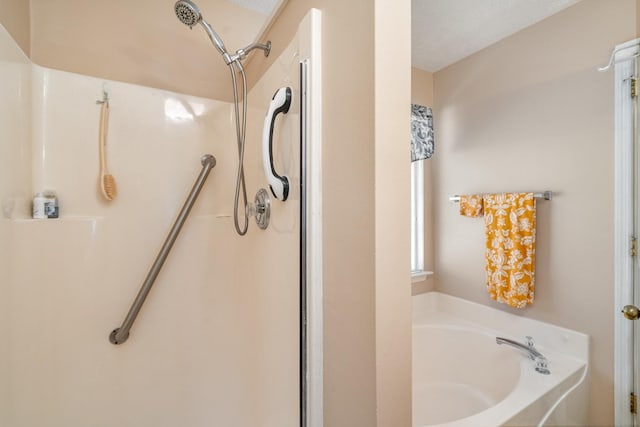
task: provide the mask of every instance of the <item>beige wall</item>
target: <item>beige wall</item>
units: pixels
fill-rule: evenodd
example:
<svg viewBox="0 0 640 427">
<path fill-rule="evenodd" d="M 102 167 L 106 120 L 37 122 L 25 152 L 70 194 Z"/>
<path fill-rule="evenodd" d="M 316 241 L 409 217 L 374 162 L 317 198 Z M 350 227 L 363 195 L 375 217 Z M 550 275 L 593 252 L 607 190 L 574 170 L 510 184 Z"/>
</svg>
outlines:
<svg viewBox="0 0 640 427">
<path fill-rule="evenodd" d="M 288 3 L 267 36 L 273 42 L 276 56 L 282 44 L 293 35 L 298 22 L 310 8 L 317 7 L 322 11 L 323 41 L 323 163 L 325 170 L 323 177 L 323 232 L 324 400 L 324 425 L 339 427 L 368 427 L 376 425 L 375 309 L 374 207 L 374 127 L 374 65 L 373 26 L 374 11 L 367 0 L 345 2 L 333 0 L 295 0 Z M 250 71 L 256 73 L 273 60 L 255 57 Z M 353 46 L 358 46 L 358 61 L 353 61 Z M 348 77 L 344 72 L 345 68 L 335 64 L 349 64 Z"/>
<path fill-rule="evenodd" d="M 636 0 L 636 37 L 640 37 L 640 0 Z"/>
<path fill-rule="evenodd" d="M 386 99 L 391 105 L 409 107 L 409 90 L 409 63 L 405 72 L 391 75 L 385 66 L 379 80 L 373 74 L 379 63 L 375 58 L 392 48 L 388 45 L 378 46 L 374 39 L 374 14 L 370 1 L 296 0 L 288 3 L 267 37 L 274 43 L 274 53 L 292 35 L 296 24 L 310 7 L 318 7 L 323 13 L 323 161 L 325 172 L 323 177 L 324 277 L 324 423 L 328 426 L 370 427 L 377 425 L 407 426 L 410 390 L 407 379 L 410 357 L 408 343 L 409 286 L 403 288 L 401 277 L 408 269 L 408 260 L 397 256 L 376 266 L 375 248 L 387 237 L 401 247 L 409 247 L 388 235 L 388 222 L 391 214 L 408 217 L 408 182 L 406 197 L 379 193 L 373 183 L 384 178 L 385 174 L 376 168 L 376 157 L 388 150 L 389 139 L 408 140 L 405 112 L 400 125 L 396 114 L 374 132 L 374 125 Z M 376 4 L 376 14 L 388 13 L 391 18 L 389 25 L 404 25 L 406 2 L 396 3 L 397 13 L 384 12 L 384 4 Z M 249 73 L 254 77 L 272 60 L 255 57 Z M 398 201 L 399 206 L 378 211 L 376 202 L 383 203 L 383 196 Z M 403 31 L 389 37 L 396 46 L 410 46 L 410 40 L 400 41 L 408 35 Z M 398 90 L 397 95 L 378 90 L 385 80 Z M 375 29 L 384 33 L 390 29 L 381 22 Z M 391 149 L 394 164 L 399 153 Z M 389 305 L 384 305 L 384 296 L 390 296 Z M 400 60 L 405 61 L 405 51 L 401 49 Z M 395 224 L 402 230 L 404 222 L 400 220 Z M 394 384 L 390 374 L 398 374 Z M 399 335 L 394 343 L 392 331 Z M 398 315 L 394 318 L 390 315 L 394 309 Z M 400 171 L 401 183 L 406 177 Z M 357 45 L 357 61 L 353 55 Z"/>
<path fill-rule="evenodd" d="M 410 135 L 409 116 L 411 97 L 411 3 L 406 1 L 375 0 L 375 275 L 376 351 L 377 427 L 412 426 L 412 373 L 411 350 L 412 346 L 410 257 Z"/>
<path fill-rule="evenodd" d="M 174 1 L 162 2 L 151 0 L 115 0 L 102 2 L 75 0 L 31 0 L 31 58 L 34 63 L 51 68 L 216 99 L 232 100 L 232 93 L 228 68 L 202 28 L 198 26 L 191 31 L 177 19 L 173 10 Z M 265 16 L 224 0 L 198 0 L 198 4 L 204 16 L 220 35 L 231 53 L 251 42 L 264 23 Z"/>
<path fill-rule="evenodd" d="M 15 41 L 27 56 L 30 56 L 30 0 L 0 0 L 0 22 L 7 30 L 11 35 Z"/>
<path fill-rule="evenodd" d="M 417 104 L 428 106 L 433 106 L 434 98 L 434 92 L 433 73 L 413 67 L 411 69 L 411 102 Z"/>
<path fill-rule="evenodd" d="M 635 0 L 605 1 L 586 0 L 435 74 L 437 154 L 434 158 L 434 195 L 436 202 L 434 215 L 436 288 L 440 291 L 505 310 L 506 306 L 491 302 L 486 293 L 484 283 L 484 240 L 482 220 L 459 217 L 456 204 L 447 202 L 450 194 L 554 190 L 554 200 L 538 202 L 536 298 L 532 306 L 515 313 L 584 332 L 591 336 L 591 390 L 589 413 L 591 425 L 612 425 L 613 419 L 613 135 L 614 128 L 613 73 L 596 73 L 596 68 L 606 62 L 613 46 L 635 37 Z"/>
<path fill-rule="evenodd" d="M 433 161 L 430 159 L 424 161 L 424 189 L 425 187 L 424 213 L 425 271 L 433 271 L 434 266 L 433 227 L 433 182 L 432 169 Z M 411 102 L 417 104 L 434 107 L 434 92 L 433 73 L 411 67 Z M 425 280 L 418 282 L 412 284 L 412 293 L 415 294 L 433 290 L 434 286 L 434 281 L 433 276 L 428 276 Z M 438 138 L 436 134 L 436 148 Z"/>
</svg>

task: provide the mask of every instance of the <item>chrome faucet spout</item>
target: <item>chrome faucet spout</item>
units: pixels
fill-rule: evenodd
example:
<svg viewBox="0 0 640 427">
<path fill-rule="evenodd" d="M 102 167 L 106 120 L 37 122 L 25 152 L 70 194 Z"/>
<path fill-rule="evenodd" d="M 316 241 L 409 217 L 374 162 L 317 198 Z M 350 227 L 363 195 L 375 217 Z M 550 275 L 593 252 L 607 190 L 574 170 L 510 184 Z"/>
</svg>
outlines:
<svg viewBox="0 0 640 427">
<path fill-rule="evenodd" d="M 532 346 L 527 345 L 520 343 L 516 341 L 501 337 L 496 337 L 496 342 L 498 345 L 505 344 L 520 350 L 524 352 L 530 359 L 535 360 L 536 358 L 545 357 L 540 353 Z"/>
<path fill-rule="evenodd" d="M 499 345 L 505 344 L 521 351 L 536 363 L 536 371 L 542 374 L 550 374 L 548 367 L 548 361 L 545 356 L 540 353 L 534 346 L 531 337 L 527 337 L 527 344 L 523 344 L 513 340 L 502 337 L 496 337 L 496 343 Z"/>
</svg>

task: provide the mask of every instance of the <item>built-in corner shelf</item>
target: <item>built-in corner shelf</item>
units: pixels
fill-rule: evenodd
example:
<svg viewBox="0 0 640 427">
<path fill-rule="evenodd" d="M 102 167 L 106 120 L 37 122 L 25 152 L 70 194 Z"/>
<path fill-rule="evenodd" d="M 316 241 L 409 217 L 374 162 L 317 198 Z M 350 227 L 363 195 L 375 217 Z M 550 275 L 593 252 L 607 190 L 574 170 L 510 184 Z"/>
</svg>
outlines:
<svg viewBox="0 0 640 427">
<path fill-rule="evenodd" d="M 0 221 L 7 223 L 52 223 L 50 224 L 59 223 L 73 223 L 94 222 L 105 218 L 101 216 L 64 216 L 59 218 L 43 219 L 24 218 L 6 219 L 0 219 Z"/>
</svg>

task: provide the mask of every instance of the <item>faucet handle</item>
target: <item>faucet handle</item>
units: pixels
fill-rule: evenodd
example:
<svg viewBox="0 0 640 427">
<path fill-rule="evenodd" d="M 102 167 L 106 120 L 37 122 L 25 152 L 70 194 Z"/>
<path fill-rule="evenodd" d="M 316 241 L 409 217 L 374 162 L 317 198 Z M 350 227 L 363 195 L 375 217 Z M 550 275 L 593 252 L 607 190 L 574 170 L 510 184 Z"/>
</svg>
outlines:
<svg viewBox="0 0 640 427">
<path fill-rule="evenodd" d="M 247 217 L 251 217 L 255 216 L 256 222 L 259 228 L 264 230 L 268 227 L 270 216 L 270 199 L 266 189 L 260 189 L 255 196 L 254 203 L 249 202 L 245 208 L 245 214 Z"/>
<path fill-rule="evenodd" d="M 550 374 L 550 370 L 548 368 L 548 360 L 543 356 L 536 359 L 536 365 L 535 370 L 539 373 L 546 375 Z"/>
</svg>

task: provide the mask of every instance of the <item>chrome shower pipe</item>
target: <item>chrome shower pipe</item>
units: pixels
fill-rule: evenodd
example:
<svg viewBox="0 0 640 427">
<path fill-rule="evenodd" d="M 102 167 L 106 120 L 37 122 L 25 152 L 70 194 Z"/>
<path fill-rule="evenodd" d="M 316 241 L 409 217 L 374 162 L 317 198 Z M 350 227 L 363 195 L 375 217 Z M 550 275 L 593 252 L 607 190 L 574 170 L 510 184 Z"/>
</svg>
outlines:
<svg viewBox="0 0 640 427">
<path fill-rule="evenodd" d="M 269 56 L 271 48 L 271 42 L 267 41 L 265 44 L 256 42 L 252 43 L 244 48 L 238 49 L 236 52 L 236 54 L 230 57 L 231 61 L 244 60 L 253 49 L 259 49 L 263 50 L 264 56 L 267 57 Z"/>
<path fill-rule="evenodd" d="M 206 154 L 201 158 L 202 169 L 194 184 L 192 189 L 174 223 L 163 245 L 147 275 L 125 319 L 120 327 L 113 330 L 109 336 L 109 341 L 115 345 L 122 344 L 128 339 L 130 330 L 159 273 L 195 202 L 211 170 L 216 164 L 216 160 L 211 154 Z"/>
</svg>

